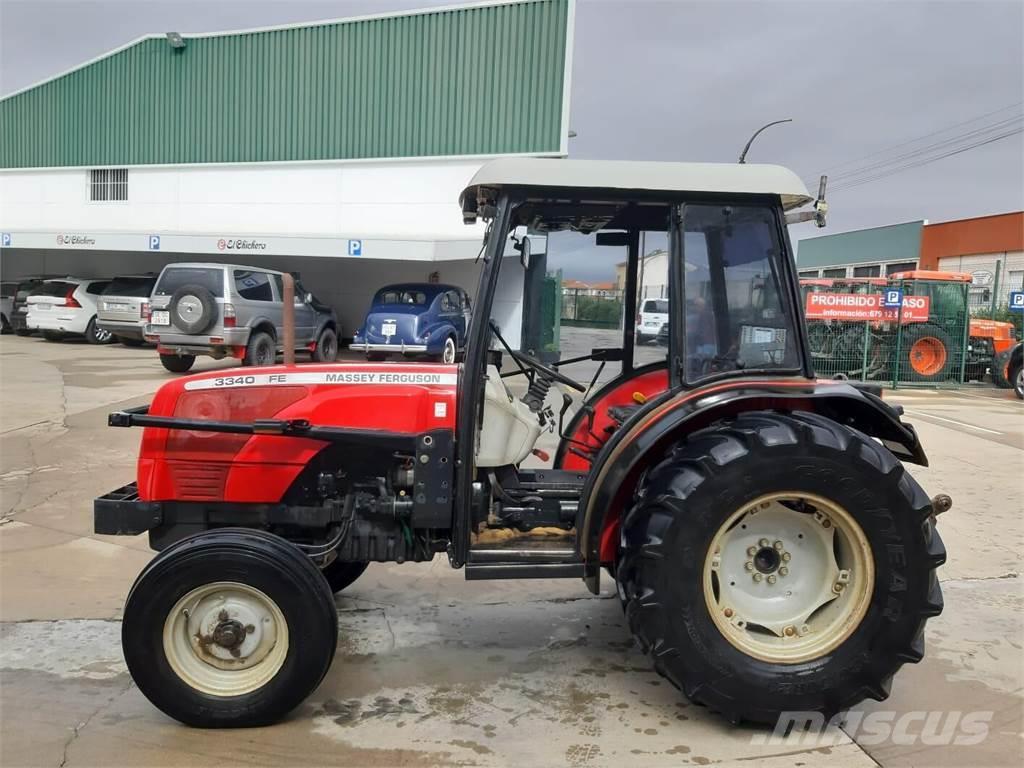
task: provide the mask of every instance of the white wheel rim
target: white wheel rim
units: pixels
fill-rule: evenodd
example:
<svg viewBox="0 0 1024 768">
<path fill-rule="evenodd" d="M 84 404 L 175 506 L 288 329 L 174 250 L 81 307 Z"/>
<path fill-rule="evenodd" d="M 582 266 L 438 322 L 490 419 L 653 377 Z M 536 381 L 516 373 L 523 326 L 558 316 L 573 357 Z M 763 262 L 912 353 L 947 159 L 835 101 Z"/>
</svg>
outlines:
<svg viewBox="0 0 1024 768">
<path fill-rule="evenodd" d="M 874 566 L 870 545 L 859 524 L 845 509 L 822 497 L 797 492 L 763 495 L 733 513 L 719 529 L 711 543 L 704 565 L 703 584 L 706 605 L 717 627 L 731 644 L 752 657 L 775 663 L 797 663 L 816 659 L 834 650 L 851 635 L 866 615 L 874 585 Z"/>
<path fill-rule="evenodd" d="M 443 354 L 443 361 L 446 363 L 453 363 L 455 359 L 455 346 L 454 341 L 450 338 L 446 339 Z"/>
<path fill-rule="evenodd" d="M 289 639 L 287 623 L 278 605 L 263 592 L 251 586 L 234 582 L 214 582 L 194 589 L 179 600 L 166 618 L 163 630 L 163 649 L 169 665 L 181 680 L 199 692 L 219 697 L 237 696 L 255 691 L 270 681 L 281 670 L 288 653 Z"/>
</svg>

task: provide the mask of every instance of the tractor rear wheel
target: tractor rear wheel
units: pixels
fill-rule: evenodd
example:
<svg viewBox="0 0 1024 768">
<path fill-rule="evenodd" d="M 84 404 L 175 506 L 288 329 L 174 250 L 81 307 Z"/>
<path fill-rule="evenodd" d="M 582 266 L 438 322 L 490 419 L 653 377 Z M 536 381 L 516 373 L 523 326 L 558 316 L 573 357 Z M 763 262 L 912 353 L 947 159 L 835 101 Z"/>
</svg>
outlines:
<svg viewBox="0 0 1024 768">
<path fill-rule="evenodd" d="M 900 374 L 909 381 L 926 382 L 938 382 L 946 380 L 955 369 L 955 347 L 949 335 L 939 327 L 929 324 L 919 324 L 904 326 L 902 344 L 902 359 L 900 363 Z"/>
<path fill-rule="evenodd" d="M 335 560 L 322 571 L 333 593 L 341 592 L 357 580 L 368 567 L 369 562 L 356 562 Z"/>
<path fill-rule="evenodd" d="M 284 539 L 259 530 L 223 528 L 186 538 L 161 552 L 138 577 L 127 599 L 122 627 L 122 646 L 129 671 L 142 693 L 164 713 L 188 725 L 199 727 L 248 727 L 274 723 L 303 701 L 320 683 L 332 662 L 337 642 L 337 618 L 333 596 L 323 576 L 305 554 Z"/>
<path fill-rule="evenodd" d="M 617 575 L 619 592 L 632 630 L 642 649 L 653 657 L 655 668 L 694 702 L 705 704 L 736 722 L 774 723 L 783 711 L 820 712 L 827 717 L 868 697 L 883 701 L 888 695 L 891 678 L 903 663 L 922 659 L 924 620 L 941 612 L 942 598 L 935 570 L 945 559 L 945 550 L 935 529 L 928 497 L 889 451 L 860 432 L 811 413 L 752 412 L 698 431 L 678 445 L 643 478 L 636 504 L 623 521 Z"/>
<path fill-rule="evenodd" d="M 1013 346 L 994 356 L 991 366 L 991 378 L 996 387 L 1001 388 L 1008 389 L 1013 387 L 1013 382 L 1010 375 L 1010 363 L 1013 350 Z"/>
</svg>

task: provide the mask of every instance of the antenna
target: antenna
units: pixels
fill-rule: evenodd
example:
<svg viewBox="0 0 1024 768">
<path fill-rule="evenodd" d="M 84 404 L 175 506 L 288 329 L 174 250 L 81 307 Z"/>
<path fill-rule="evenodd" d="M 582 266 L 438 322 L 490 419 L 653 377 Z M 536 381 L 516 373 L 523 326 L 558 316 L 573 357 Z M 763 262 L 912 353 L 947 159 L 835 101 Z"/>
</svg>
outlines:
<svg viewBox="0 0 1024 768">
<path fill-rule="evenodd" d="M 793 122 L 793 119 L 783 119 L 768 123 L 757 130 L 748 141 L 742 151 L 738 160 L 739 164 L 745 164 L 745 158 L 753 142 L 761 132 L 772 126 L 784 123 Z"/>
</svg>

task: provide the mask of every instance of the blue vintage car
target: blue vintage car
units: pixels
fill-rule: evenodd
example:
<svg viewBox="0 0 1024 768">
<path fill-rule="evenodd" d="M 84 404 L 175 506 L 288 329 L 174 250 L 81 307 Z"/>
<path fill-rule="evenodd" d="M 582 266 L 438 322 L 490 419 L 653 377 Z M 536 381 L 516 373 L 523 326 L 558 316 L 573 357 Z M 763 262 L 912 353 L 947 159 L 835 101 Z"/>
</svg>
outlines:
<svg viewBox="0 0 1024 768">
<path fill-rule="evenodd" d="M 454 363 L 464 346 L 470 318 L 470 301 L 464 290 L 453 285 L 421 283 L 386 285 L 376 293 L 362 326 L 355 333 L 351 349 L 365 352 L 369 360 L 382 359 L 390 354 L 413 355 L 425 355 L 446 363 Z"/>
</svg>

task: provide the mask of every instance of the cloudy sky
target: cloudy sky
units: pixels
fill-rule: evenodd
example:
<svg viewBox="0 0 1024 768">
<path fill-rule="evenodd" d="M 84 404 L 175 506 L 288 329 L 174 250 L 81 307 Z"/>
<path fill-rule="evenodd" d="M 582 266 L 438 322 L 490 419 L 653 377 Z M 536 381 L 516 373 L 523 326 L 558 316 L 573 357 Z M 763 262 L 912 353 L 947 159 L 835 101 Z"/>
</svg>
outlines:
<svg viewBox="0 0 1024 768">
<path fill-rule="evenodd" d="M 570 125 L 579 135 L 570 142 L 571 157 L 733 162 L 752 131 L 767 121 L 791 117 L 794 123 L 770 129 L 759 138 L 747 159 L 788 165 L 815 187 L 819 173 L 829 173 L 833 181 L 829 233 L 918 219 L 937 221 L 1024 208 L 1024 141 L 1020 132 L 1024 89 L 1024 4 L 1018 0 L 927 1 L 697 2 L 690 0 L 577 0 Z M 0 0 L 0 92 L 5 94 L 77 64 L 148 32 L 201 32 L 331 18 L 452 3 L 423 0 L 306 0 L 267 2 L 248 0 L 122 0 L 118 1 Z M 805 224 L 793 232 L 796 239 L 818 233 Z M 933 162 L 921 162 L 983 142 L 990 142 Z"/>
</svg>

